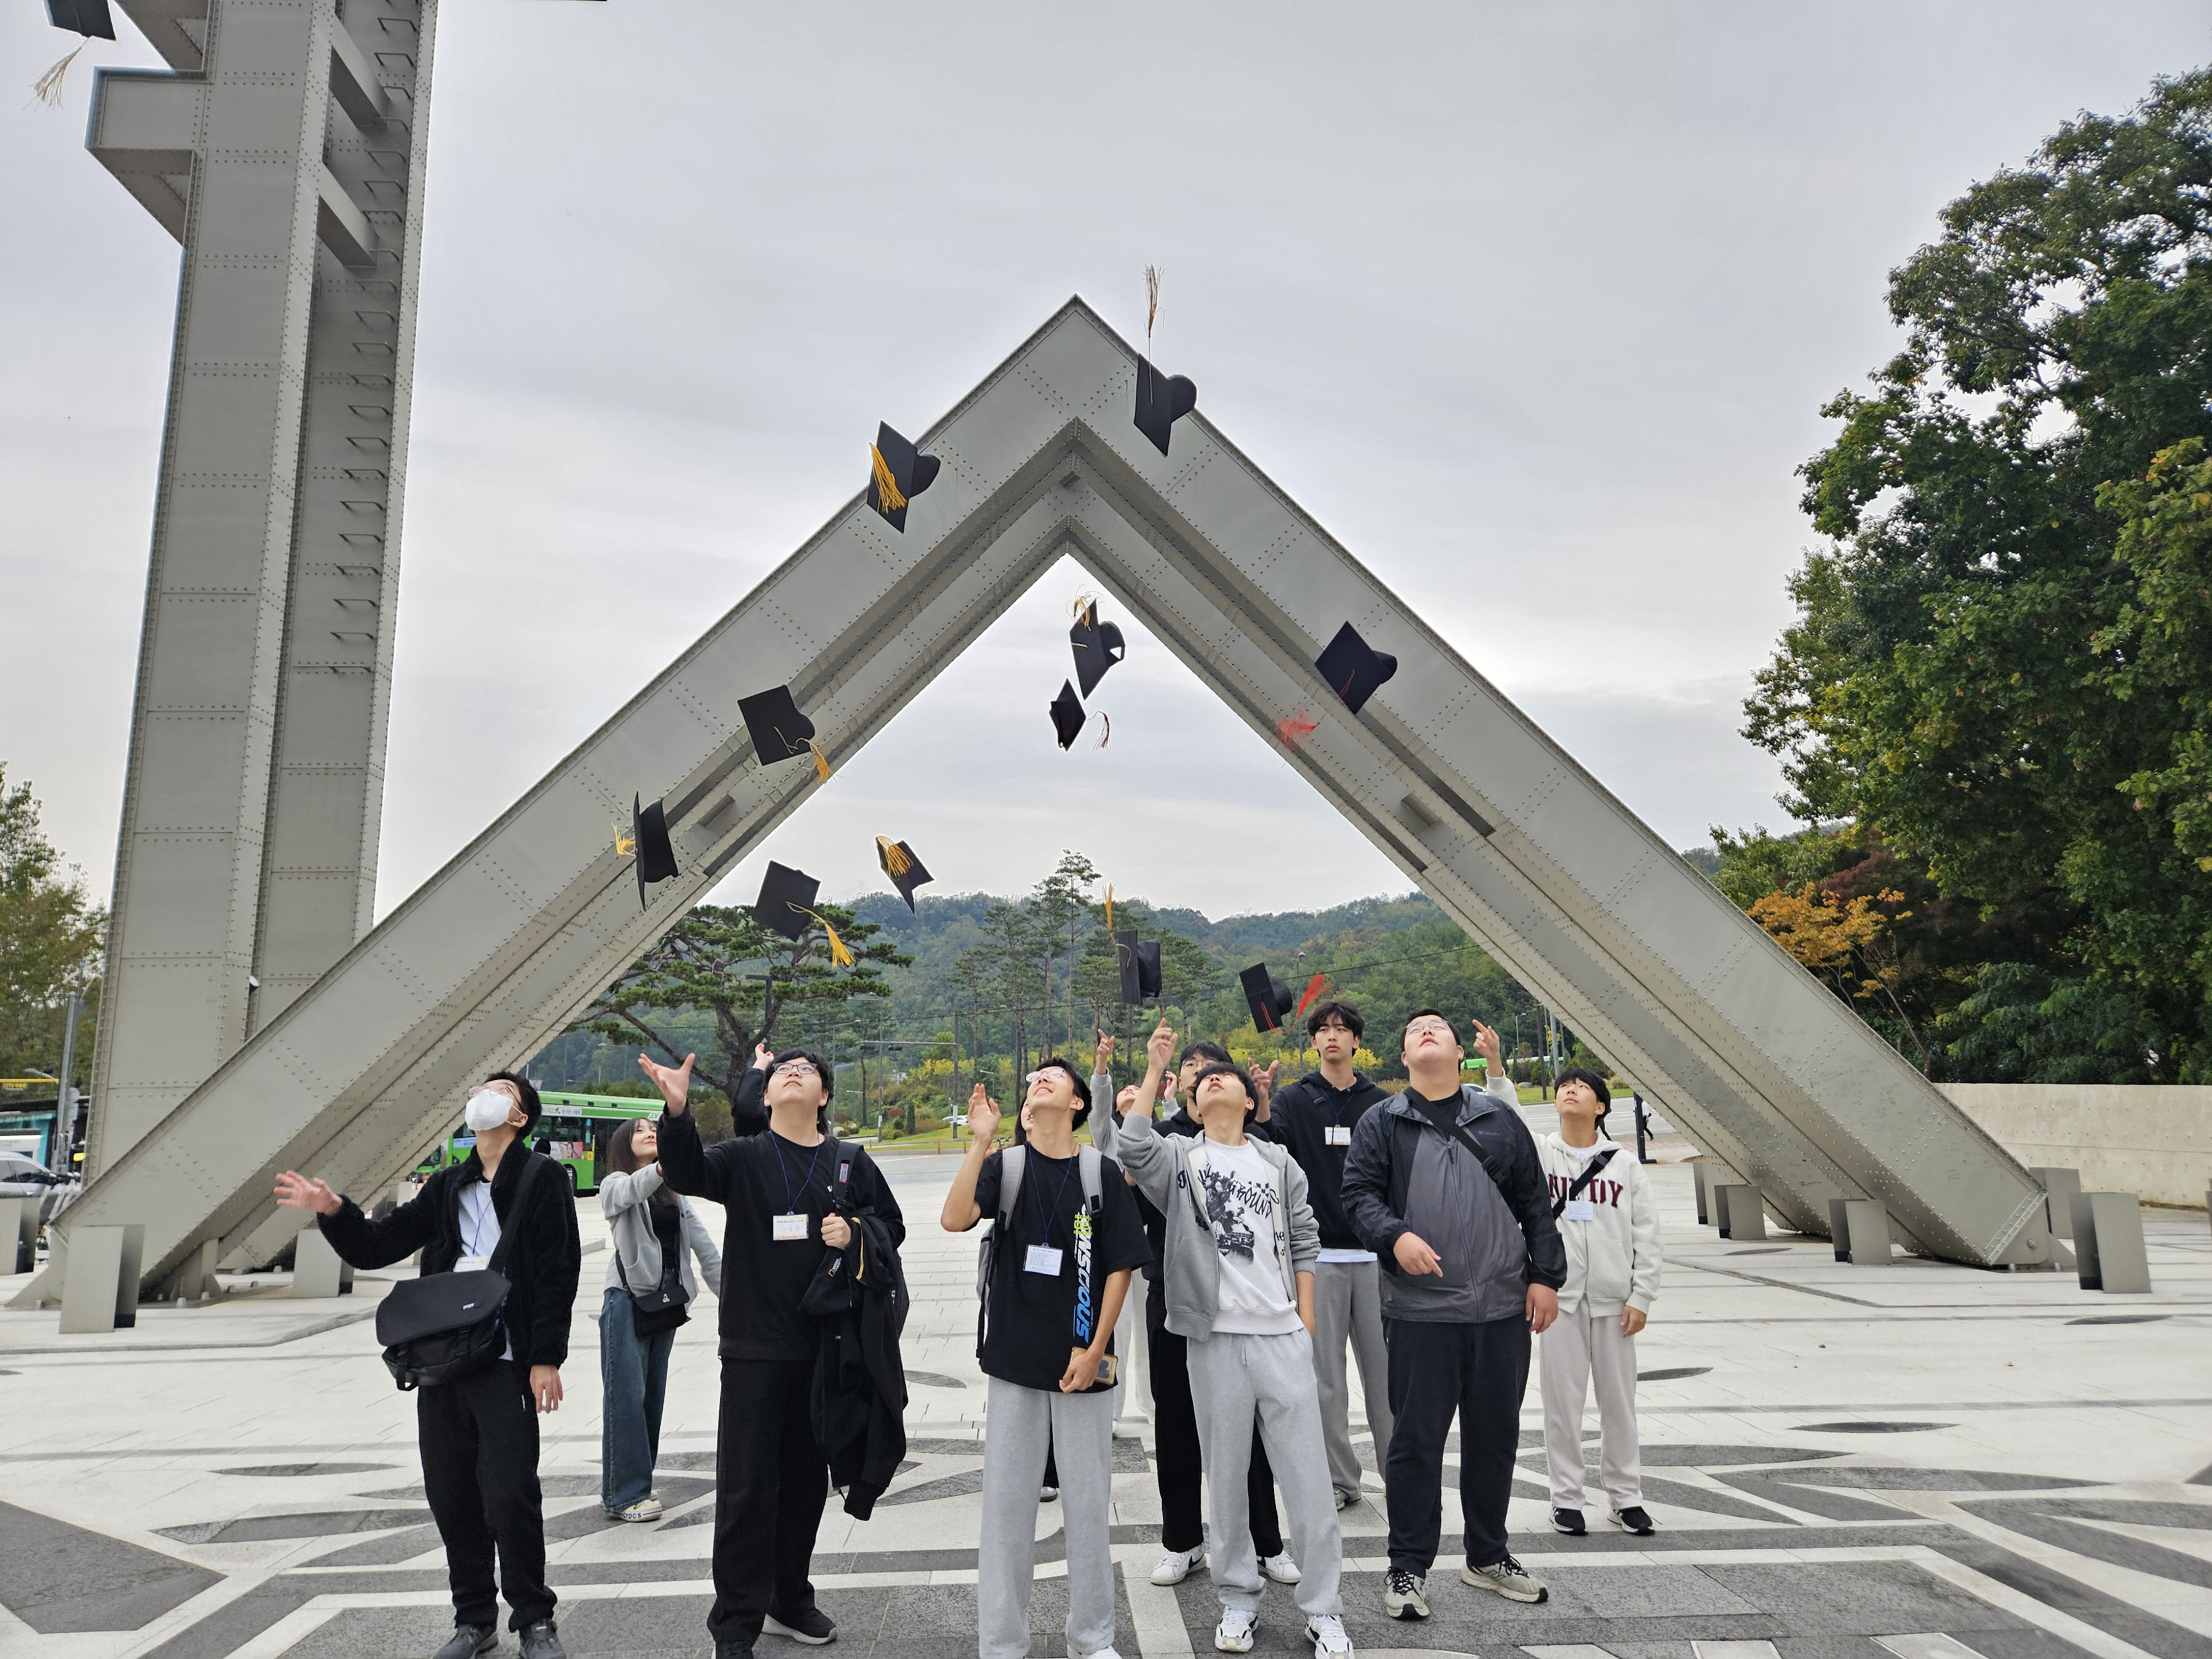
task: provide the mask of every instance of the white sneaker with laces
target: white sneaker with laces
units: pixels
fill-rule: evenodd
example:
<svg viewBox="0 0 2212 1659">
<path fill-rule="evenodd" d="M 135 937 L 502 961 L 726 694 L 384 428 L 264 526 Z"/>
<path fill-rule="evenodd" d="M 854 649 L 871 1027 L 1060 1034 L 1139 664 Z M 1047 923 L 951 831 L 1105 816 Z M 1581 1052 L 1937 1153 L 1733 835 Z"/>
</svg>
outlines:
<svg viewBox="0 0 2212 1659">
<path fill-rule="evenodd" d="M 1480 1567 L 1463 1565 L 1459 1574 L 1462 1582 L 1473 1587 L 1490 1589 L 1516 1601 L 1538 1604 L 1548 1601 L 1548 1589 L 1531 1576 L 1516 1559 L 1509 1554 L 1502 1561 Z"/>
<path fill-rule="evenodd" d="M 1305 1635 L 1313 1644 L 1314 1659 L 1352 1659 L 1355 1650 L 1338 1615 L 1316 1615 L 1309 1617 Z"/>
<path fill-rule="evenodd" d="M 1256 1630 L 1256 1614 L 1249 1610 L 1232 1607 L 1224 1610 L 1215 1635 L 1215 1648 L 1223 1652 L 1243 1653 L 1252 1650 Z"/>
<path fill-rule="evenodd" d="M 1206 1554 L 1206 1547 L 1202 1545 L 1188 1552 L 1170 1552 L 1164 1554 L 1151 1573 L 1151 1582 L 1157 1586 L 1170 1587 L 1180 1583 L 1196 1568 L 1205 1564 Z"/>
<path fill-rule="evenodd" d="M 1260 1558 L 1258 1565 L 1264 1577 L 1278 1583 L 1296 1584 L 1301 1581 L 1302 1572 L 1292 1556 L 1286 1550 L 1274 1556 Z"/>
</svg>

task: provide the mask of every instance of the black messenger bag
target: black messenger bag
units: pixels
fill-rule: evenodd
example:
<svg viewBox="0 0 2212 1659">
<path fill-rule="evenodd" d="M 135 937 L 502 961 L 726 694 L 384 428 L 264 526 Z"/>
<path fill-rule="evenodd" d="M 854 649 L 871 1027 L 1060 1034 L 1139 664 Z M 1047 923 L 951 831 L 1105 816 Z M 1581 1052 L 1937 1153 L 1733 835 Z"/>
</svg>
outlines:
<svg viewBox="0 0 2212 1659">
<path fill-rule="evenodd" d="M 503 1229 L 487 1269 L 430 1274 L 397 1282 L 377 1307 L 375 1334 L 384 1346 L 382 1358 L 401 1392 L 444 1383 L 481 1371 L 499 1359 L 508 1341 L 501 1315 L 511 1285 L 502 1271 L 516 1231 L 524 1224 L 542 1161 L 520 1143 L 512 1150 L 528 1159 L 519 1181 L 512 1215 L 517 1226 Z"/>
</svg>

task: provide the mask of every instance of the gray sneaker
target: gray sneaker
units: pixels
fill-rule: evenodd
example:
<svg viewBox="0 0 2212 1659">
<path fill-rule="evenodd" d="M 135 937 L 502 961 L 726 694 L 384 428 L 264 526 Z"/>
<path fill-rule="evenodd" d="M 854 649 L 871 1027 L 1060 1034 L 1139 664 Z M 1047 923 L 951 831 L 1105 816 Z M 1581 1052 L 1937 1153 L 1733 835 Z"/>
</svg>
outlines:
<svg viewBox="0 0 2212 1659">
<path fill-rule="evenodd" d="M 1425 1577 L 1406 1570 L 1392 1569 L 1386 1576 L 1383 1599 L 1385 1615 L 1397 1621 L 1425 1619 L 1431 1614 L 1425 1595 Z"/>
<path fill-rule="evenodd" d="M 492 1651 L 497 1647 L 497 1628 L 495 1625 L 481 1626 L 462 1624 L 456 1626 L 451 1638 L 433 1655 L 433 1659 L 471 1659 Z"/>
<path fill-rule="evenodd" d="M 556 1624 L 550 1618 L 524 1626 L 519 1633 L 522 1659 L 567 1659 L 564 1649 L 559 1640 Z"/>
<path fill-rule="evenodd" d="M 1492 1590 L 1511 1600 L 1527 1603 L 1542 1603 L 1548 1600 L 1548 1589 L 1532 1577 L 1517 1560 L 1510 1554 L 1500 1561 L 1479 1567 L 1470 1565 L 1462 1568 L 1461 1580 L 1470 1586 Z"/>
</svg>

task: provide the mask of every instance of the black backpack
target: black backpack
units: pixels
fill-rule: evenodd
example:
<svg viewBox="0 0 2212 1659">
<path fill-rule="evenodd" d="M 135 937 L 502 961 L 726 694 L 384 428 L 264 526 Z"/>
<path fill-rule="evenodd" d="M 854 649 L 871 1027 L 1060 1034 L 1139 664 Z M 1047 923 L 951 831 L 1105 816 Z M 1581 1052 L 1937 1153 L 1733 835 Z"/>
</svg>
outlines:
<svg viewBox="0 0 2212 1659">
<path fill-rule="evenodd" d="M 378 1340 L 385 1345 L 382 1358 L 401 1392 L 447 1382 L 480 1371 L 498 1360 L 508 1342 L 501 1313 L 511 1286 L 502 1270 L 546 1160 L 520 1147 L 526 1164 L 519 1179 L 512 1213 L 516 1225 L 504 1228 L 486 1269 L 428 1274 L 397 1282 L 379 1305 L 374 1323 Z"/>
</svg>

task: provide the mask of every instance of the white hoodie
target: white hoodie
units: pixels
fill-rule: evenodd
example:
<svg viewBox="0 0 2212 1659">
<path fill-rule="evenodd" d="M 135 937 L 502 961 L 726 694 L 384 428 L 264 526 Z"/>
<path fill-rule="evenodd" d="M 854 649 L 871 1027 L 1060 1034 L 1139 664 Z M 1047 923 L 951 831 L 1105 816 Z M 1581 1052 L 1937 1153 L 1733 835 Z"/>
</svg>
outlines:
<svg viewBox="0 0 2212 1659">
<path fill-rule="evenodd" d="M 1608 1146 L 1616 1147 L 1613 1157 L 1579 1195 L 1593 1202 L 1594 1219 L 1572 1222 L 1563 1211 L 1557 1224 L 1566 1248 L 1569 1276 L 1557 1293 L 1561 1311 L 1571 1311 L 1586 1299 L 1593 1314 L 1612 1314 L 1629 1304 L 1647 1314 L 1659 1287 L 1662 1261 L 1661 1229 L 1649 1181 L 1632 1149 L 1602 1139 L 1588 1152 L 1594 1157 Z M 1588 1163 L 1555 1133 L 1538 1142 L 1538 1150 L 1555 1205 Z"/>
</svg>

